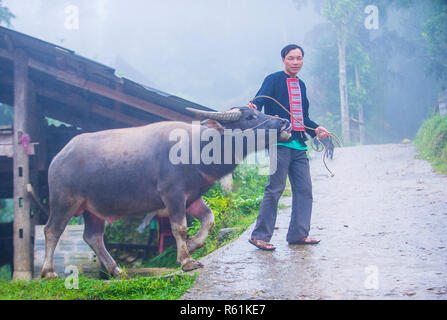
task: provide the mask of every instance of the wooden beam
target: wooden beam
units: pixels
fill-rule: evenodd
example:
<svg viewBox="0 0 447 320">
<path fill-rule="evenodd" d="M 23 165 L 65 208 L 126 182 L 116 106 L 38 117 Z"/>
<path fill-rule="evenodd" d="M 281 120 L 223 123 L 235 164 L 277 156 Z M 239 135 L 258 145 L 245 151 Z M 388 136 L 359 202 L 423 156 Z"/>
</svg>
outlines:
<svg viewBox="0 0 447 320">
<path fill-rule="evenodd" d="M 59 69 L 42 63 L 31 58 L 28 61 L 29 67 L 41 72 L 51 75 L 60 81 L 86 90 L 93 93 L 109 98 L 117 102 L 125 104 L 169 120 L 191 122 L 194 118 L 175 111 L 157 105 L 141 99 L 131 96 L 119 91 L 85 79 L 71 72 L 60 70 Z M 0 48 L 0 57 L 3 57 L 12 60 L 14 59 L 14 55 L 5 49 Z"/>
<path fill-rule="evenodd" d="M 65 83 L 84 89 L 88 91 L 131 106 L 146 112 L 152 113 L 168 120 L 185 121 L 189 122 L 193 120 L 193 118 L 166 108 L 157 105 L 135 97 L 126 94 L 86 79 L 82 78 L 75 74 L 46 65 L 33 59 L 29 59 L 29 67 L 41 72 L 49 74 L 53 76 L 58 80 Z"/>
<path fill-rule="evenodd" d="M 54 104 L 52 105 L 44 105 L 44 114 L 50 117 L 75 126 L 83 129 L 88 132 L 110 129 L 110 128 L 99 125 L 95 123 L 89 119 L 85 119 L 80 117 L 73 113 L 68 113 L 64 108 L 60 108 L 59 105 Z"/>
<path fill-rule="evenodd" d="M 87 111 L 92 112 L 110 119 L 116 120 L 128 125 L 133 126 L 139 126 L 149 124 L 149 122 L 136 118 L 127 115 L 115 110 L 107 108 L 103 106 L 96 104 L 91 105 L 85 98 L 76 94 L 72 93 L 68 93 L 66 94 L 45 88 L 46 87 L 37 87 L 36 92 L 38 95 L 46 97 L 61 103 L 65 105 L 70 109 L 82 109 L 81 112 L 76 112 L 79 114 L 83 114 L 87 112 Z M 82 124 L 77 126 L 82 127 Z M 65 120 L 59 119 L 63 122 Z"/>
<path fill-rule="evenodd" d="M 13 280 L 32 280 L 32 256 L 30 206 L 30 198 L 25 187 L 29 182 L 29 159 L 24 147 L 20 142 L 21 135 L 28 132 L 28 125 L 30 84 L 28 72 L 28 58 L 23 50 L 17 50 L 15 55 L 14 66 L 14 135 L 13 140 L 14 144 L 13 148 L 14 152 L 13 164 L 14 190 L 14 263 Z"/>
<path fill-rule="evenodd" d="M 92 112 L 96 113 L 105 117 L 115 120 L 117 120 L 123 123 L 132 125 L 133 126 L 141 126 L 149 124 L 149 122 L 128 116 L 111 109 L 100 106 L 101 105 L 93 104 L 91 110 L 92 108 Z"/>
</svg>

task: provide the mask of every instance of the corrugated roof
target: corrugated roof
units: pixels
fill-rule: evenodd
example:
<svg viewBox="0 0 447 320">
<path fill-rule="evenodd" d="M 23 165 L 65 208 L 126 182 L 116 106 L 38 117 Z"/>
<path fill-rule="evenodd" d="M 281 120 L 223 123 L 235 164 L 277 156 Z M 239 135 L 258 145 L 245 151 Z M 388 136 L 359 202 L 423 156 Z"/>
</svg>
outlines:
<svg viewBox="0 0 447 320">
<path fill-rule="evenodd" d="M 120 86 L 123 94 L 140 100 L 133 100 L 147 102 L 149 107 L 138 108 L 144 111 L 151 113 L 150 104 L 165 108 L 172 118 L 172 112 L 184 115 L 192 119 L 193 115 L 184 109 L 190 107 L 205 110 L 215 111 L 212 109 L 151 87 L 138 83 L 126 78 L 115 75 L 115 69 L 77 54 L 72 50 L 42 40 L 4 27 L 0 27 L 0 50 L 4 53 L 10 53 L 19 48 L 27 52 L 30 58 L 41 66 L 39 71 L 46 71 L 46 65 L 55 70 L 67 70 L 66 76 L 77 75 L 90 82 L 98 84 L 110 91 L 110 89 L 115 90 Z M 63 76 L 57 80 L 65 80 Z M 79 88 L 88 89 L 83 87 L 79 85 Z M 161 114 L 156 114 L 159 119 Z M 134 107 L 137 102 L 134 102 Z"/>
</svg>

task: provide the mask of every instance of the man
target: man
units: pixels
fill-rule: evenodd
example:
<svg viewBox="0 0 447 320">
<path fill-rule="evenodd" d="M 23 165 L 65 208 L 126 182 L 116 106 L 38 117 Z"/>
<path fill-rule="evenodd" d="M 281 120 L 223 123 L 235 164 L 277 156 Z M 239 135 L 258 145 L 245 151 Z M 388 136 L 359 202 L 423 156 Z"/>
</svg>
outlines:
<svg viewBox="0 0 447 320">
<path fill-rule="evenodd" d="M 313 137 L 317 135 L 322 138 L 328 138 L 330 133 L 323 127 L 318 125 L 309 118 L 309 102 L 306 95 L 306 87 L 303 81 L 296 77 L 303 65 L 304 50 L 299 46 L 292 44 L 285 47 L 281 52 L 282 61 L 284 65 L 284 71 L 274 73 L 266 77 L 256 96 L 262 95 L 272 97 L 281 103 L 294 117 L 272 100 L 261 97 L 255 99 L 247 105 L 260 111 L 264 108 L 266 114 L 275 115 L 290 120 L 293 129 L 291 138 L 284 143 L 277 143 L 277 158 L 270 161 L 277 161 L 276 171 L 269 178 L 269 182 L 265 189 L 264 195 L 254 231 L 249 242 L 259 248 L 265 250 L 274 250 L 275 246 L 269 242 L 273 234 L 276 218 L 279 199 L 283 192 L 288 174 L 292 189 L 292 213 L 286 240 L 291 244 L 318 244 L 319 240 L 311 239 L 308 235 L 310 228 L 312 205 L 312 189 L 308 159 L 306 153 L 307 148 L 305 144 L 306 139 L 305 132 Z M 307 129 L 303 126 L 313 128 L 314 130 Z"/>
</svg>

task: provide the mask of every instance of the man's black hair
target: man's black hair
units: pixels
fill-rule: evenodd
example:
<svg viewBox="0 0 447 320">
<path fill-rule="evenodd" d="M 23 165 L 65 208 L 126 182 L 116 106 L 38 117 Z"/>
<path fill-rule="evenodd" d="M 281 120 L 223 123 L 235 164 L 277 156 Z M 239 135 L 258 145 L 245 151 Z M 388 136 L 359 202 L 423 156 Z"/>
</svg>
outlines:
<svg viewBox="0 0 447 320">
<path fill-rule="evenodd" d="M 294 44 L 290 44 L 286 46 L 281 50 L 281 57 L 284 59 L 287 54 L 292 50 L 297 49 L 301 49 L 299 50 L 303 53 L 302 54 L 304 58 L 304 50 L 299 46 Z"/>
</svg>

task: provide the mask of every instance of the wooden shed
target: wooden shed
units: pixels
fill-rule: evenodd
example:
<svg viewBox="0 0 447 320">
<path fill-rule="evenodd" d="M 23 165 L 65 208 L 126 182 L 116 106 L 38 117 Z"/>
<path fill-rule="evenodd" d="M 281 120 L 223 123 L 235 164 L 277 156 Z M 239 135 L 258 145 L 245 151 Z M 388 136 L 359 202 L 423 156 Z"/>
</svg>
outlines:
<svg viewBox="0 0 447 320">
<path fill-rule="evenodd" d="M 193 115 L 184 109 L 190 107 L 205 110 L 213 110 L 203 106 L 140 84 L 116 75 L 114 69 L 78 55 L 70 50 L 0 26 L 0 102 L 13 107 L 14 118 L 12 126 L 2 126 L 0 132 L 0 198 L 14 198 L 13 247 L 13 279 L 31 279 L 33 258 L 34 225 L 45 224 L 47 218 L 42 207 L 48 199 L 47 172 L 49 164 L 54 155 L 74 136 L 81 133 L 114 128 L 137 126 L 164 120 L 193 121 Z M 49 125 L 48 118 L 58 120 L 66 124 L 58 126 Z"/>
</svg>

